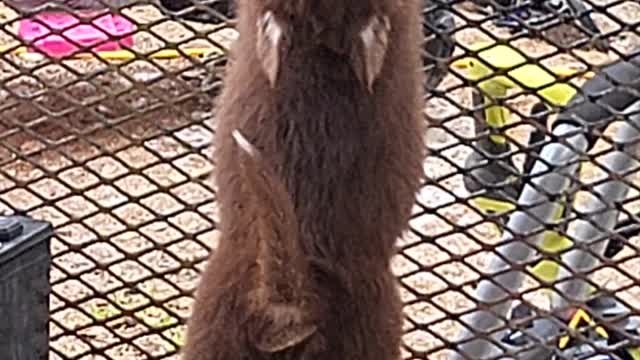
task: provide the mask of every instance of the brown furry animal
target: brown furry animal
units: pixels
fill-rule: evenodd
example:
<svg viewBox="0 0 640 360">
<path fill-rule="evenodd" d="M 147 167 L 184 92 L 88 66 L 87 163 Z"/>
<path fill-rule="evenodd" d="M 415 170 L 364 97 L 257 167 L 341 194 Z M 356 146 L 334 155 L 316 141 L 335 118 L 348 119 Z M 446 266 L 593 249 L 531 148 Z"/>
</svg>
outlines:
<svg viewBox="0 0 640 360">
<path fill-rule="evenodd" d="M 420 54 L 421 33 L 419 0 L 241 0 L 238 4 L 238 37 L 218 105 L 215 157 L 222 238 L 201 279 L 183 350 L 183 360 L 243 360 L 266 359 L 344 360 L 397 360 L 400 356 L 402 309 L 389 261 L 395 253 L 395 241 L 407 227 L 408 218 L 423 174 L 422 163 L 425 154 L 421 63 Z"/>
</svg>

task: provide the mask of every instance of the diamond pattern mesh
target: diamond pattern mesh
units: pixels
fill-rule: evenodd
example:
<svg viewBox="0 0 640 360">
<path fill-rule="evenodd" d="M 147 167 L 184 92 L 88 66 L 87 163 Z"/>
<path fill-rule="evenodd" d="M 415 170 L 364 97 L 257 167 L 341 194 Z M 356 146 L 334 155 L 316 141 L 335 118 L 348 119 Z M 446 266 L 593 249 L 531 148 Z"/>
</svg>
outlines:
<svg viewBox="0 0 640 360">
<path fill-rule="evenodd" d="M 429 0 L 424 7 L 426 89 L 425 114 L 432 127 L 425 136 L 431 153 L 425 162 L 427 180 L 417 196 L 409 234 L 398 240 L 398 253 L 392 264 L 405 302 L 404 359 L 640 359 L 637 315 L 640 296 L 638 238 L 639 191 L 636 182 L 636 119 L 633 106 L 640 84 L 639 36 L 640 6 L 635 0 L 467 0 Z M 54 224 L 50 335 L 52 359 L 177 359 L 197 282 L 209 252 L 215 250 L 217 212 L 209 158 L 210 138 L 215 129 L 213 99 L 219 91 L 228 46 L 234 40 L 233 5 L 219 0 L 183 9 L 189 3 L 176 1 L 163 7 L 154 1 L 63 1 L 12 0 L 0 4 L 0 208 L 5 214 L 24 213 Z M 89 44 L 73 33 L 72 28 L 98 22 L 99 18 L 112 25 Z M 66 25 L 52 26 L 41 11 L 73 13 L 74 21 Z M 52 42 L 63 40 L 70 46 L 65 54 L 54 53 Z M 49 35 L 28 33 L 28 26 L 48 29 Z"/>
</svg>

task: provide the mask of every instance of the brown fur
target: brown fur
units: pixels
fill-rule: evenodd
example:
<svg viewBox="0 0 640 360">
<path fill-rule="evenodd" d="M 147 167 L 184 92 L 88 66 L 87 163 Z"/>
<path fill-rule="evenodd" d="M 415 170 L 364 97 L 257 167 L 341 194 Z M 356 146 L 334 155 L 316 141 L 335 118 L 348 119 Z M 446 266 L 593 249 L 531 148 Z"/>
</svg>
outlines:
<svg viewBox="0 0 640 360">
<path fill-rule="evenodd" d="M 243 360 L 266 359 L 343 360 L 399 360 L 402 317 L 401 303 L 389 262 L 395 252 L 395 240 L 407 227 L 410 211 L 423 174 L 422 161 L 425 154 L 420 48 L 421 34 L 419 0 L 239 0 L 238 7 L 239 40 L 235 43 L 216 118 L 215 155 L 222 238 L 210 260 L 199 286 L 183 352 L 183 360 Z M 369 59 L 359 59 L 355 38 L 373 15 L 386 15 L 390 25 L 386 53 L 370 89 L 360 72 Z M 273 65 L 256 46 L 259 41 L 255 23 L 267 11 L 272 11 L 287 30 L 277 54 L 277 75 L 271 83 L 268 67 Z M 237 130 L 246 137 L 250 145 L 240 146 L 232 134 Z"/>
</svg>

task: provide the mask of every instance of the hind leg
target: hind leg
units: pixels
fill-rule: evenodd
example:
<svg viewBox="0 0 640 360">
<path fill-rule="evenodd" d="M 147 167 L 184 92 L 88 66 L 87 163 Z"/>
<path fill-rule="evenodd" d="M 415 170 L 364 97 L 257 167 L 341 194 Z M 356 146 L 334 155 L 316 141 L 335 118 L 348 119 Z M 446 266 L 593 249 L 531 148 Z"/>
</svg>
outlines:
<svg viewBox="0 0 640 360">
<path fill-rule="evenodd" d="M 390 274 L 386 282 L 387 284 L 381 292 L 371 298 L 371 302 L 368 305 L 369 323 L 370 329 L 369 344 L 367 347 L 367 357 L 354 357 L 354 359 L 381 360 L 401 360 L 401 346 L 403 317 L 402 304 L 399 294 L 396 290 L 396 285 L 395 278 Z"/>
<path fill-rule="evenodd" d="M 245 333 L 242 329 L 241 315 L 243 314 L 238 296 L 243 290 L 243 282 L 235 280 L 227 266 L 220 266 L 220 261 L 212 261 L 207 267 L 203 273 L 198 286 L 194 301 L 191 315 L 187 323 L 186 342 L 180 352 L 181 360 L 249 360 L 245 355 Z M 235 275 L 241 278 L 247 274 L 236 272 Z"/>
<path fill-rule="evenodd" d="M 238 328 L 237 322 L 228 320 L 228 317 L 223 316 L 221 309 L 227 307 L 219 302 L 206 304 L 196 302 L 193 314 L 187 325 L 187 332 L 186 343 L 181 352 L 181 360 L 247 360 L 248 358 L 243 355 L 244 351 L 241 346 L 244 339 Z"/>
<path fill-rule="evenodd" d="M 378 275 L 375 280 L 361 281 L 355 297 L 338 302 L 334 312 L 337 316 L 330 325 L 332 337 L 328 347 L 338 353 L 333 358 L 343 360 L 401 360 L 401 343 L 403 318 L 402 305 L 393 275 Z"/>
</svg>

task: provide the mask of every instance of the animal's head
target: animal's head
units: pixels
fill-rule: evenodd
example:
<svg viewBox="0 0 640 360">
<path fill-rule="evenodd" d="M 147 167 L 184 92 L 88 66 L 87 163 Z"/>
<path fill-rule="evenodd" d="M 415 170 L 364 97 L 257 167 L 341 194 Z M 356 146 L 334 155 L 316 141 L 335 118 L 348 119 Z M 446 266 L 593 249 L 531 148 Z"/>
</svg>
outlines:
<svg viewBox="0 0 640 360">
<path fill-rule="evenodd" d="M 387 53 L 391 28 L 390 20 L 382 6 L 374 6 L 370 0 L 344 1 L 273 0 L 265 2 L 265 6 L 259 7 L 257 19 L 254 24 L 256 36 L 256 52 L 261 65 L 272 87 L 277 85 L 283 64 L 292 46 L 322 47 L 337 57 L 342 57 L 349 64 L 357 78 L 365 88 L 371 91 L 375 81 L 380 75 Z"/>
</svg>

